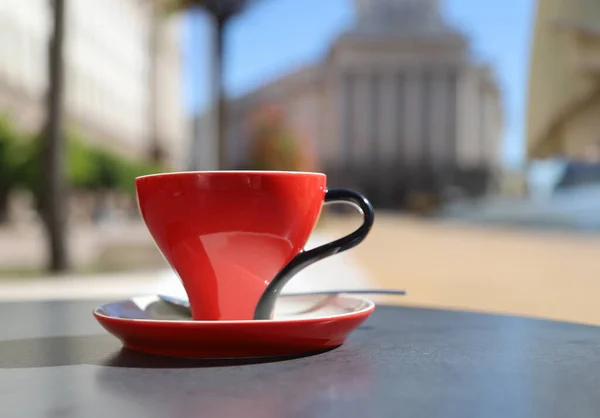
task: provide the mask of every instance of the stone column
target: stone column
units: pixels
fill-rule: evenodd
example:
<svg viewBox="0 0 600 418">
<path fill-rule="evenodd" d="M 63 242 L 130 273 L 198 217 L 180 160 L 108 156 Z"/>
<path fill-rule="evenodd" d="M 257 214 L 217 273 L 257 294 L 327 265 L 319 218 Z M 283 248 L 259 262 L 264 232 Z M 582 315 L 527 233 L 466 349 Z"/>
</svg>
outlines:
<svg viewBox="0 0 600 418">
<path fill-rule="evenodd" d="M 446 163 L 449 154 L 448 131 L 448 102 L 447 100 L 449 87 L 447 73 L 443 68 L 432 75 L 431 96 L 431 116 L 430 121 L 431 157 L 433 166 L 436 172 L 442 168 Z"/>
<path fill-rule="evenodd" d="M 477 83 L 473 76 L 473 71 L 469 68 L 461 68 L 458 73 L 457 86 L 457 123 L 456 162 L 457 167 L 463 169 L 473 165 L 476 159 L 478 144 L 478 138 L 480 134 L 480 121 L 478 115 L 479 104 L 478 99 Z"/>
<path fill-rule="evenodd" d="M 421 127 L 420 143 L 421 147 L 419 155 L 420 163 L 423 166 L 429 168 L 432 163 L 432 159 L 434 152 L 435 145 L 433 142 L 433 129 L 431 115 L 432 117 L 433 97 L 432 81 L 433 77 L 429 69 L 428 71 L 421 74 L 421 102 L 419 120 Z"/>
<path fill-rule="evenodd" d="M 422 128 L 420 115 L 422 110 L 422 83 L 420 73 L 411 69 L 406 73 L 406 88 L 405 92 L 406 116 L 405 120 L 406 124 L 405 132 L 406 136 L 405 147 L 405 157 L 409 167 L 418 164 L 421 153 L 422 146 L 421 142 L 422 134 Z"/>
<path fill-rule="evenodd" d="M 394 109 L 395 115 L 394 119 L 395 127 L 394 131 L 395 151 L 395 155 L 394 162 L 402 165 L 403 170 L 406 166 L 408 161 L 407 154 L 407 123 L 408 119 L 407 114 L 407 78 L 404 70 L 400 70 L 395 78 L 395 84 L 394 88 L 395 92 L 395 100 Z"/>
<path fill-rule="evenodd" d="M 339 120 L 339 129 L 340 137 L 337 148 L 337 154 L 338 168 L 351 166 L 355 139 L 355 131 L 353 122 L 354 90 L 354 77 L 352 73 L 345 72 L 341 74 L 339 86 L 339 99 L 340 103 L 338 108 L 340 113 Z"/>
<path fill-rule="evenodd" d="M 336 173 L 345 161 L 345 144 L 347 132 L 344 124 L 346 119 L 344 113 L 347 100 L 345 95 L 347 95 L 345 78 L 348 76 L 344 70 L 336 66 L 328 65 L 324 65 L 323 70 L 322 106 L 323 114 L 319 117 L 322 122 L 320 135 L 323 143 L 315 143 L 315 151 L 318 155 L 321 168 L 329 173 L 335 182 Z"/>
<path fill-rule="evenodd" d="M 381 115 L 383 108 L 381 101 L 382 97 L 382 76 L 377 72 L 375 72 L 370 75 L 369 98 L 369 131 L 370 133 L 367 139 L 367 143 L 370 143 L 369 150 L 371 164 L 372 164 L 375 170 L 379 170 L 381 167 L 383 146 L 382 139 Z"/>
<path fill-rule="evenodd" d="M 478 130 L 478 135 L 474 152 L 474 161 L 476 167 L 485 164 L 486 156 L 486 147 L 488 135 L 488 121 L 486 104 L 486 93 L 484 84 L 485 82 L 478 73 L 476 92 L 477 90 L 477 94 Z"/>
<path fill-rule="evenodd" d="M 498 110 L 494 94 L 493 92 L 486 88 L 482 91 L 483 99 L 483 126 L 485 134 L 484 138 L 482 138 L 482 164 L 492 169 L 495 169 L 498 162 L 499 149 L 498 138 L 500 133 L 500 129 L 498 117 Z"/>
<path fill-rule="evenodd" d="M 456 69 L 450 69 L 446 77 L 447 83 L 447 88 L 445 102 L 446 124 L 444 129 L 446 145 L 446 149 L 445 164 L 447 169 L 453 170 L 456 165 L 457 155 L 457 147 L 459 139 L 457 128 L 459 111 L 457 99 L 458 99 L 458 79 Z"/>
<path fill-rule="evenodd" d="M 352 125 L 354 134 L 352 146 L 350 150 L 353 164 L 357 164 L 362 167 L 371 162 L 370 155 L 369 139 L 370 135 L 370 122 L 371 108 L 369 75 L 365 73 L 361 73 L 356 75 L 353 85 L 352 118 Z"/>
<path fill-rule="evenodd" d="M 394 73 L 384 73 L 378 86 L 380 101 L 378 120 L 380 138 L 379 149 L 379 160 L 387 167 L 391 165 L 398 157 L 398 146 L 397 148 L 398 137 L 397 130 L 398 126 L 397 121 L 401 116 L 397 107 L 397 79 Z"/>
</svg>

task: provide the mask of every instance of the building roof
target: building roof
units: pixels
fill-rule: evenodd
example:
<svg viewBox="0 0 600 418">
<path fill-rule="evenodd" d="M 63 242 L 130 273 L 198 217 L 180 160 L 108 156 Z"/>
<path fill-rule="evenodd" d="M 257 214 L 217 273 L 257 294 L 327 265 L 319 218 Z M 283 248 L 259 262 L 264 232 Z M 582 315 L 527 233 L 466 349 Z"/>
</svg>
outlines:
<svg viewBox="0 0 600 418">
<path fill-rule="evenodd" d="M 367 36 L 379 36 L 383 35 L 406 36 L 435 36 L 457 32 L 456 28 L 452 27 L 444 18 L 441 11 L 439 0 L 355 0 L 357 12 L 357 22 L 351 33 Z"/>
<path fill-rule="evenodd" d="M 302 67 L 284 75 L 270 82 L 231 102 L 234 108 L 238 109 L 243 108 L 248 104 L 252 105 L 262 101 L 277 101 L 279 97 L 289 97 L 291 91 L 297 90 L 302 91 L 306 89 L 308 85 L 313 85 L 322 81 L 322 67 L 318 65 L 310 65 Z"/>
</svg>

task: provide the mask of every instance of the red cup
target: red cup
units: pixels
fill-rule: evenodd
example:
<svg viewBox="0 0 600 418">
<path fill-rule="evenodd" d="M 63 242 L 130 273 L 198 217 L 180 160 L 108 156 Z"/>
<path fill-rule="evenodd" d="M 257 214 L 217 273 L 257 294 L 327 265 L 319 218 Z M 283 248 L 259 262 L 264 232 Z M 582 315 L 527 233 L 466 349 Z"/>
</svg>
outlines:
<svg viewBox="0 0 600 418">
<path fill-rule="evenodd" d="M 188 295 L 194 320 L 233 320 L 268 319 L 276 298 L 287 281 L 300 270 L 316 261 L 352 247 L 361 242 L 370 230 L 374 216 L 372 206 L 363 196 L 353 191 L 341 189 L 326 191 L 326 175 L 319 173 L 252 171 L 217 171 L 168 173 L 138 177 L 135 182 L 139 207 L 144 221 L 160 251 L 178 275 Z M 363 213 L 364 223 L 357 231 L 333 242 L 307 251 L 303 249 L 318 219 L 324 202 L 348 202 L 359 206 Z"/>
</svg>

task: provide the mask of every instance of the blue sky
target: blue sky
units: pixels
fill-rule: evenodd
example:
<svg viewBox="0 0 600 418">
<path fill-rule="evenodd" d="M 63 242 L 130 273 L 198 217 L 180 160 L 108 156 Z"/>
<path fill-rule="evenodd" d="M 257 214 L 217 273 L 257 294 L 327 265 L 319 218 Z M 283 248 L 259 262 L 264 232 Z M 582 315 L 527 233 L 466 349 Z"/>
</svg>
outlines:
<svg viewBox="0 0 600 418">
<path fill-rule="evenodd" d="M 318 61 L 322 58 L 337 35 L 352 24 L 355 19 L 352 0 L 258 0 L 247 12 L 234 20 L 229 27 L 226 40 L 225 84 L 229 95 L 237 96 L 302 65 Z M 445 15 L 448 20 L 461 27 L 471 38 L 474 58 L 491 64 L 495 71 L 503 94 L 505 117 L 505 136 L 503 146 L 504 163 L 508 165 L 519 165 L 523 160 L 524 118 L 528 69 L 528 57 L 534 13 L 534 0 L 442 0 Z M 199 13 L 192 13 L 185 28 L 186 48 L 186 105 L 191 112 L 196 112 L 206 106 L 210 94 L 208 65 L 209 55 L 210 26 L 206 17 Z"/>
</svg>

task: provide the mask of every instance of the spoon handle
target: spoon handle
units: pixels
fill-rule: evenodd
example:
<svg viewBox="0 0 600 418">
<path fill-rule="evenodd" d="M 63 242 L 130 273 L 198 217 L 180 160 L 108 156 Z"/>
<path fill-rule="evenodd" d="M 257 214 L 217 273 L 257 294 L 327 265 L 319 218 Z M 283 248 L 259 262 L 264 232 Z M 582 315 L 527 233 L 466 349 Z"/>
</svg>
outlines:
<svg viewBox="0 0 600 418">
<path fill-rule="evenodd" d="M 349 289 L 347 290 L 337 290 L 315 291 L 310 292 L 290 293 L 282 293 L 281 296 L 300 296 L 337 294 L 370 294 L 393 295 L 406 295 L 406 290 L 385 290 L 367 289 L 363 290 L 359 289 Z"/>
<path fill-rule="evenodd" d="M 388 290 L 366 289 L 362 290 L 358 289 L 349 289 L 345 290 L 333 290 L 292 293 L 285 293 L 280 296 L 301 296 L 324 295 L 349 294 L 369 294 L 392 295 L 406 295 L 406 290 Z M 187 310 L 190 309 L 189 301 L 175 297 L 159 294 L 158 297 L 164 302 L 170 305 Z"/>
</svg>

